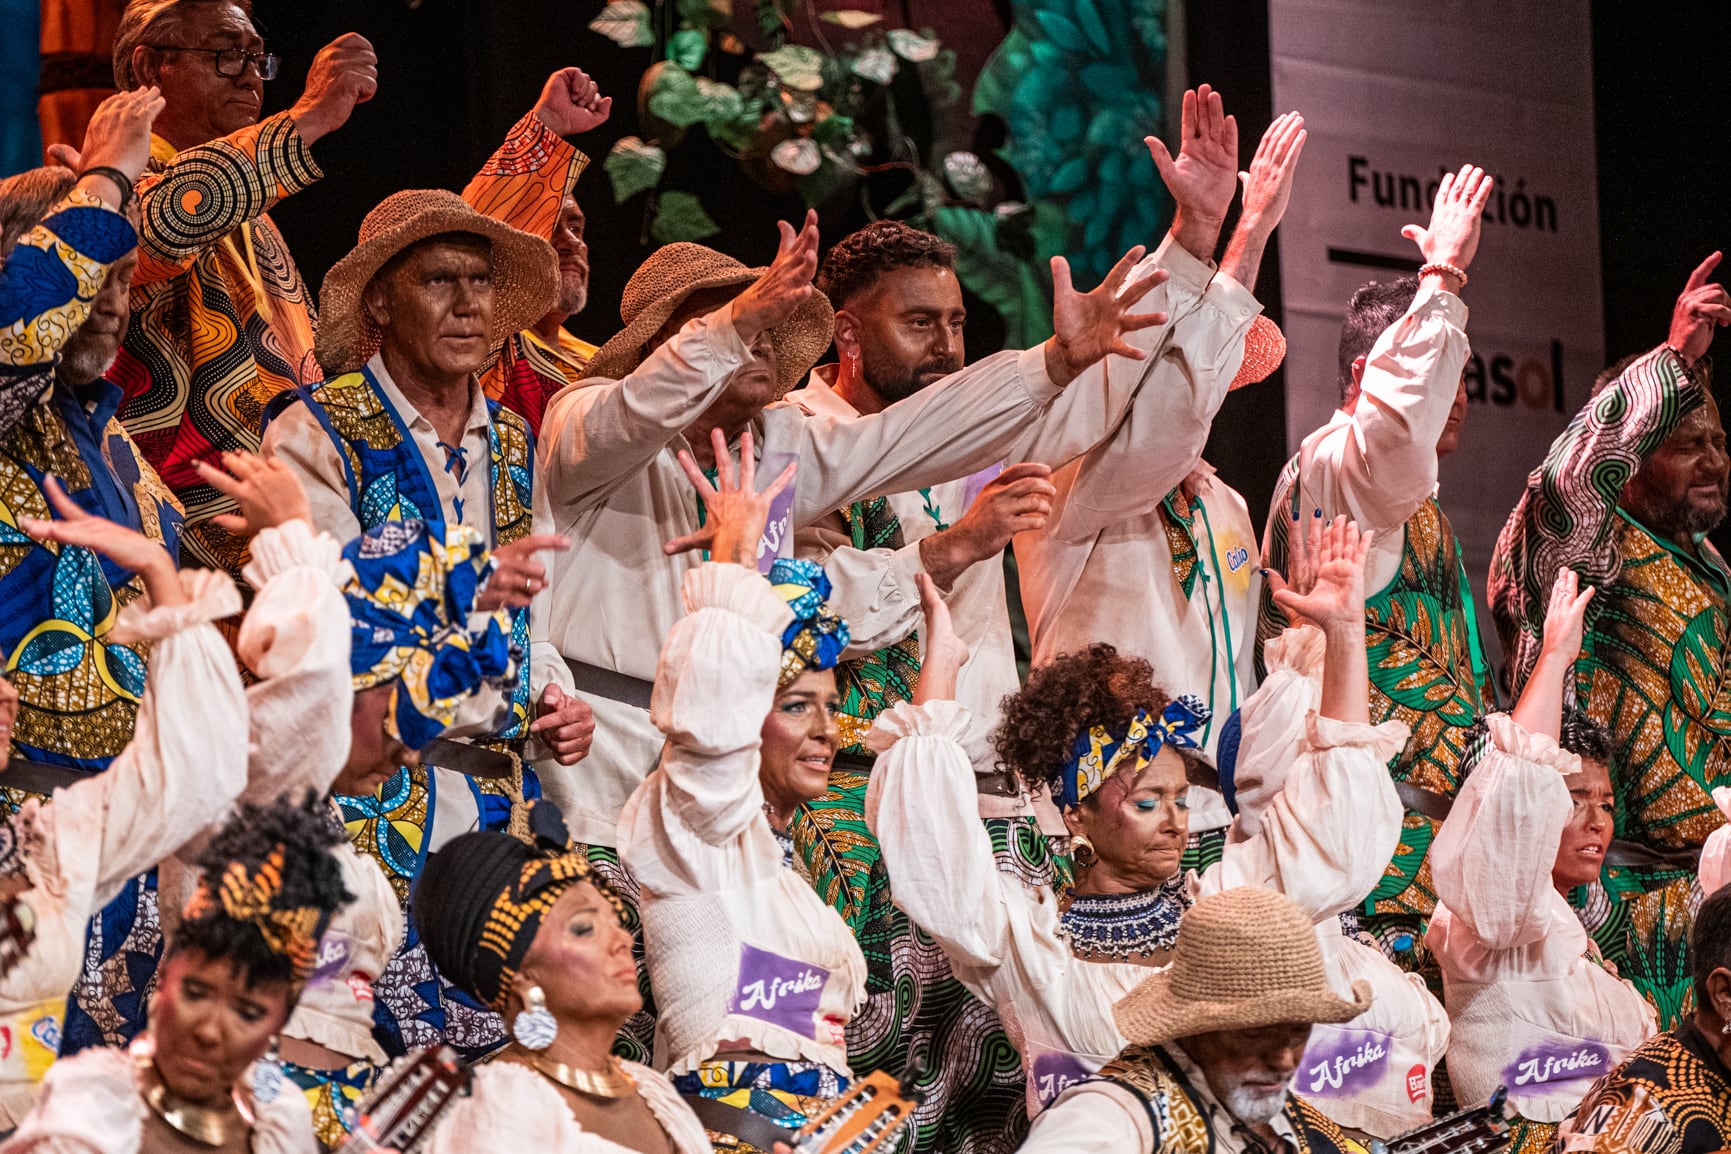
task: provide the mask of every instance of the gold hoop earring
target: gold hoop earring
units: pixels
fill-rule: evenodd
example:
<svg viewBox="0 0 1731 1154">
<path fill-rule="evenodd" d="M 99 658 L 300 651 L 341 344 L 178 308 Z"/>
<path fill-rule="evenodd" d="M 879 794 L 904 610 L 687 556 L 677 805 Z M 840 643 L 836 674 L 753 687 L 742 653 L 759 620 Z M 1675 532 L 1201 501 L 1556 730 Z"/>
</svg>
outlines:
<svg viewBox="0 0 1731 1154">
<path fill-rule="evenodd" d="M 1082 835 L 1076 835 L 1071 838 L 1071 857 L 1077 867 L 1083 869 L 1091 868 L 1097 861 L 1095 850 L 1090 840 Z"/>
</svg>

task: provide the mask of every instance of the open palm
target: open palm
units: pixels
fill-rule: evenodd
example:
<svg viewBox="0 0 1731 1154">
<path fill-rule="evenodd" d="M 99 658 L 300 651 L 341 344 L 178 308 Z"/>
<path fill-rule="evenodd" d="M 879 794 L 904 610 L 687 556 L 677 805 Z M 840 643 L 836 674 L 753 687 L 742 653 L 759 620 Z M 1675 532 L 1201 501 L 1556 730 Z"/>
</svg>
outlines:
<svg viewBox="0 0 1731 1154">
<path fill-rule="evenodd" d="M 1145 140 L 1165 185 L 1180 208 L 1216 221 L 1224 219 L 1239 185 L 1238 132 L 1235 118 L 1225 114 L 1220 94 L 1205 84 L 1184 93 L 1181 110 L 1181 136 L 1179 153 L 1175 159 L 1162 141 L 1152 135 Z"/>
<path fill-rule="evenodd" d="M 1294 570 L 1307 569 L 1313 576 L 1308 590 L 1290 587 L 1277 574 L 1269 573 L 1275 603 L 1291 618 L 1311 622 L 1320 627 L 1362 625 L 1364 606 L 1364 569 L 1372 534 L 1358 531 L 1357 524 L 1341 515 L 1317 536 L 1313 534 L 1308 545 L 1294 541 L 1294 550 L 1310 547 L 1314 550 L 1302 566 L 1295 563 Z"/>
</svg>

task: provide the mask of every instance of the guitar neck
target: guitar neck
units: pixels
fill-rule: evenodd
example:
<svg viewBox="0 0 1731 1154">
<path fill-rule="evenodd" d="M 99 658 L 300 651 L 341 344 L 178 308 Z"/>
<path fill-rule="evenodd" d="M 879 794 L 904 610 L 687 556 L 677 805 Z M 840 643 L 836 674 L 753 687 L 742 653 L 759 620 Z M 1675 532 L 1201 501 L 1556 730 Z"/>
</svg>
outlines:
<svg viewBox="0 0 1731 1154">
<path fill-rule="evenodd" d="M 1499 1089 L 1488 1104 L 1453 1114 L 1390 1139 L 1385 1146 L 1386 1154 L 1482 1154 L 1508 1146 L 1510 1127 L 1505 1108 L 1506 1091 Z M 1383 1143 L 1373 1143 L 1373 1149 Z"/>
</svg>

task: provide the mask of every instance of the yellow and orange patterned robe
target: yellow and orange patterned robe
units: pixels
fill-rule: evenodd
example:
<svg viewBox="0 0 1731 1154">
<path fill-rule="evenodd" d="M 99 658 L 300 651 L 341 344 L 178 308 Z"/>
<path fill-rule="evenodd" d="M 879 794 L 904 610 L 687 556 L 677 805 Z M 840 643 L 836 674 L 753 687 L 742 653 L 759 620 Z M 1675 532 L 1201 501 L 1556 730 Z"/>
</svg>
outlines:
<svg viewBox="0 0 1731 1154">
<path fill-rule="evenodd" d="M 136 187 L 141 200 L 140 259 L 131 290 L 132 324 L 110 376 L 126 393 L 120 419 L 145 456 L 187 509 L 184 554 L 200 565 L 224 569 L 239 578 L 246 543 L 211 525 L 209 518 L 234 509 L 233 502 L 199 481 L 192 464 L 224 450 L 258 450 L 263 407 L 277 393 L 321 378 L 312 356 L 315 314 L 312 297 L 267 211 L 281 199 L 309 186 L 323 176 L 286 112 L 220 139 L 178 152 L 161 137 L 153 138 L 150 167 Z"/>
</svg>

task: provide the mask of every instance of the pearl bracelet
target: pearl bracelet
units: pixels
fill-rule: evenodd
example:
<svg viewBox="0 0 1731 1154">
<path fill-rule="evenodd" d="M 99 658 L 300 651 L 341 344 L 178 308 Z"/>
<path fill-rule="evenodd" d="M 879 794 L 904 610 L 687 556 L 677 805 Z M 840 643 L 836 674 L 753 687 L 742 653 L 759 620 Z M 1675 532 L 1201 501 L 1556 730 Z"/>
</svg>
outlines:
<svg viewBox="0 0 1731 1154">
<path fill-rule="evenodd" d="M 1420 278 L 1433 273 L 1445 274 L 1459 280 L 1460 288 L 1464 289 L 1469 279 L 1466 272 L 1460 268 L 1451 264 L 1439 262 L 1424 264 L 1419 271 Z"/>
</svg>

